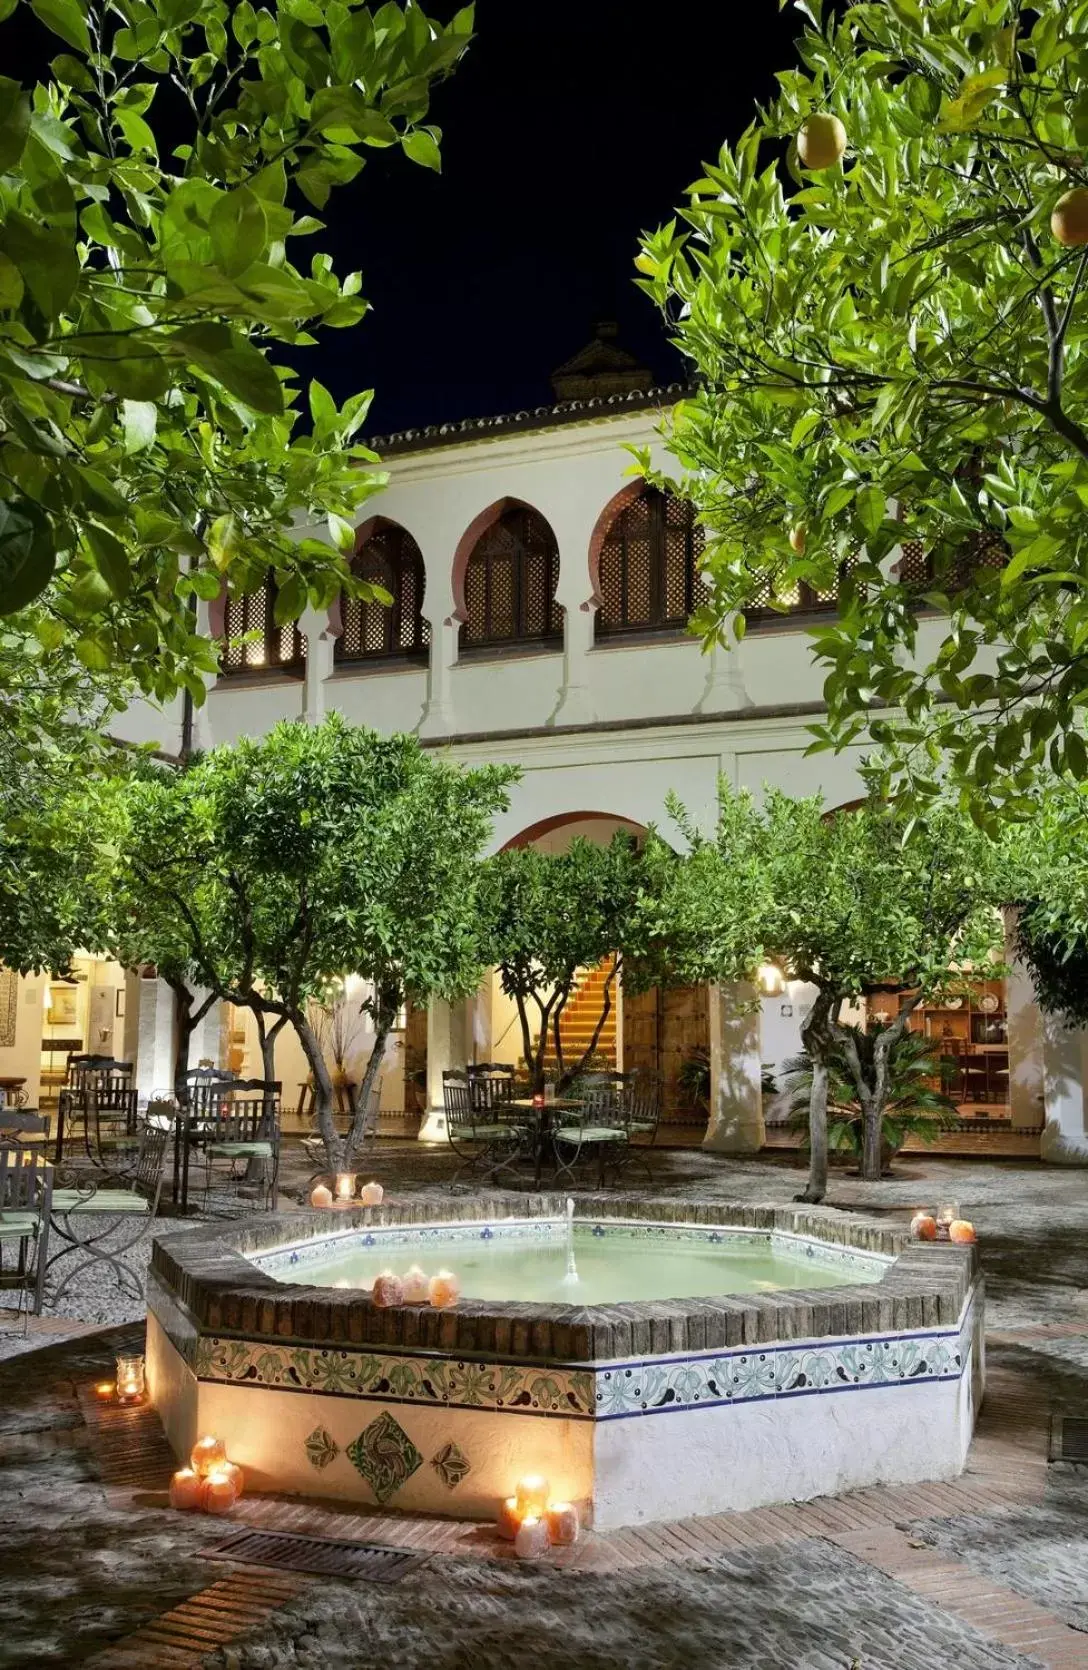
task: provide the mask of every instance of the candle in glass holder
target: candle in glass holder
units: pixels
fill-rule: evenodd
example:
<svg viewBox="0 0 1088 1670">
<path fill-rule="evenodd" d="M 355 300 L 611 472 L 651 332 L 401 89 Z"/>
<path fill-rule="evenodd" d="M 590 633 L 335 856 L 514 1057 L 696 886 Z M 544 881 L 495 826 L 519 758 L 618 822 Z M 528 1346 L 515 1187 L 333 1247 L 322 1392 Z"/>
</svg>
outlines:
<svg viewBox="0 0 1088 1670">
<path fill-rule="evenodd" d="M 370 1181 L 362 1186 L 359 1196 L 361 1204 L 367 1207 L 380 1205 L 384 1197 L 384 1187 L 376 1181 Z"/>
<path fill-rule="evenodd" d="M 424 1304 L 429 1302 L 429 1279 L 419 1265 L 412 1265 L 402 1279 L 404 1302 L 408 1304 Z"/>
<path fill-rule="evenodd" d="M 431 1306 L 435 1308 L 447 1308 L 455 1304 L 460 1294 L 460 1281 L 452 1272 L 444 1270 L 438 1272 L 430 1281 L 428 1291 Z"/>
<path fill-rule="evenodd" d="M 224 1469 L 217 1469 L 209 1473 L 202 1482 L 202 1490 L 201 1505 L 205 1512 L 213 1514 L 224 1514 L 232 1509 L 238 1499 L 238 1490 L 234 1480 Z"/>
<path fill-rule="evenodd" d="M 203 1477 L 225 1465 L 227 1461 L 226 1449 L 223 1440 L 207 1434 L 196 1441 L 190 1454 L 190 1466 Z"/>
<path fill-rule="evenodd" d="M 330 1208 L 333 1203 L 333 1196 L 331 1191 L 325 1184 L 317 1184 L 310 1194 L 310 1204 L 316 1208 Z"/>
<path fill-rule="evenodd" d="M 949 1229 L 950 1224 L 959 1218 L 960 1214 L 958 1204 L 951 1202 L 939 1206 L 936 1215 L 936 1221 L 939 1239 L 948 1239 Z"/>
<path fill-rule="evenodd" d="M 143 1402 L 145 1391 L 145 1359 L 141 1354 L 132 1356 L 118 1356 L 115 1361 L 116 1377 L 116 1400 L 120 1405 L 135 1405 Z"/>
<path fill-rule="evenodd" d="M 546 1512 L 550 1492 L 549 1481 L 544 1476 L 534 1474 L 525 1476 L 519 1480 L 516 1486 L 515 1498 L 519 1515 L 523 1519 L 527 1517 L 542 1517 Z"/>
<path fill-rule="evenodd" d="M 513 1541 L 521 1524 L 522 1516 L 518 1511 L 517 1501 L 516 1497 L 509 1497 L 500 1502 L 496 1520 L 497 1529 L 499 1536 L 506 1540 Z"/>
<path fill-rule="evenodd" d="M 195 1510 L 201 1506 L 204 1481 L 199 1473 L 191 1467 L 186 1467 L 175 1472 L 172 1477 L 169 1492 L 170 1506 L 175 1509 L 186 1511 Z"/>
<path fill-rule="evenodd" d="M 547 1553 L 550 1547 L 550 1541 L 547 1520 L 533 1516 L 528 1516 L 522 1520 L 514 1539 L 514 1548 L 518 1559 L 538 1559 Z"/>
<path fill-rule="evenodd" d="M 336 1175 L 335 1188 L 337 1204 L 344 1205 L 350 1203 L 354 1199 L 356 1177 L 354 1173 L 341 1173 Z"/>
<path fill-rule="evenodd" d="M 578 1539 L 580 1528 L 578 1511 L 574 1504 L 563 1502 L 549 1504 L 545 1516 L 551 1544 L 558 1546 L 567 1546 L 575 1543 Z"/>
<path fill-rule="evenodd" d="M 113 1402 L 116 1390 L 115 1382 L 104 1381 L 96 1384 L 94 1389 L 97 1400 L 103 1403 Z"/>
</svg>

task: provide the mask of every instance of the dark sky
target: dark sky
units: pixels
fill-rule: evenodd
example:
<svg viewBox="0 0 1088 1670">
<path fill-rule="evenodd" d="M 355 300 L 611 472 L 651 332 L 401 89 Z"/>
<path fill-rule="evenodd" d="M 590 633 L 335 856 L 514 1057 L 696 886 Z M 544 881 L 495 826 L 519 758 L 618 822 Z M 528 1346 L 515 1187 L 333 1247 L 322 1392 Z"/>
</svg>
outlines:
<svg viewBox="0 0 1088 1670">
<path fill-rule="evenodd" d="M 774 72 L 790 64 L 801 19 L 768 0 L 555 0 L 477 0 L 477 36 L 457 72 L 436 90 L 430 117 L 444 129 L 442 176 L 408 162 L 398 151 L 371 151 L 358 179 L 334 193 L 324 214 L 326 231 L 295 247 L 295 259 L 305 266 L 318 243 L 332 253 L 340 275 L 358 266 L 373 312 L 353 330 L 325 332 L 318 348 L 291 353 L 299 371 L 322 378 L 340 401 L 363 387 L 376 389 L 368 433 L 510 411 L 551 402 L 548 373 L 587 342 L 598 317 L 618 320 L 621 340 L 664 383 L 684 374 L 651 303 L 633 286 L 637 234 L 667 219 L 704 161 L 744 130 L 758 101 L 772 94 Z M 21 5 L 0 34 L 5 71 L 31 81 L 61 44 Z M 159 99 L 150 116 L 168 150 L 171 117 Z M 424 0 L 425 9 L 446 20 L 459 0 Z"/>
<path fill-rule="evenodd" d="M 779 12 L 777 0 L 659 0 L 643 9 L 632 0 L 477 0 L 477 37 L 455 74 L 436 91 L 432 115 L 443 130 L 443 173 L 439 177 L 388 152 L 376 152 L 358 179 L 329 202 L 327 242 L 338 268 L 360 266 L 373 311 L 349 336 L 333 331 L 313 357 L 338 398 L 369 385 L 377 390 L 367 427 L 370 433 L 550 403 L 549 372 L 588 341 L 595 317 L 618 319 L 621 341 L 665 382 L 681 374 L 651 302 L 633 287 L 637 233 L 666 220 L 705 158 L 715 157 L 724 138 L 737 138 L 773 85 L 773 73 L 790 65 L 798 15 Z M 446 18 L 456 7 L 433 0 L 427 9 Z"/>
</svg>

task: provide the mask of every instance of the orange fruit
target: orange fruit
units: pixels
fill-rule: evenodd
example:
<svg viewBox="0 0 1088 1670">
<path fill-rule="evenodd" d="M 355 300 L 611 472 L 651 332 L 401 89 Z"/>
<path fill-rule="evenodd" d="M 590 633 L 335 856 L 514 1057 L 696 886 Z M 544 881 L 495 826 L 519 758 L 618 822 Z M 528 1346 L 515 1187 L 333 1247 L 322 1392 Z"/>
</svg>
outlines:
<svg viewBox="0 0 1088 1670">
<path fill-rule="evenodd" d="M 789 544 L 795 554 L 803 555 L 806 549 L 807 537 L 807 526 L 803 524 L 797 524 L 789 531 Z"/>
<path fill-rule="evenodd" d="M 977 1238 L 973 1224 L 968 1220 L 956 1219 L 949 1225 L 949 1238 L 951 1242 L 959 1244 L 970 1244 L 975 1242 Z"/>
<path fill-rule="evenodd" d="M 805 119 L 798 131 L 797 140 L 798 155 L 803 166 L 811 171 L 823 171 L 841 160 L 848 144 L 846 129 L 838 117 L 828 113 L 814 113 Z"/>
<path fill-rule="evenodd" d="M 1067 192 L 1059 199 L 1052 212 L 1050 222 L 1052 234 L 1059 243 L 1066 247 L 1080 247 L 1088 245 L 1088 188 L 1078 187 Z"/>
</svg>

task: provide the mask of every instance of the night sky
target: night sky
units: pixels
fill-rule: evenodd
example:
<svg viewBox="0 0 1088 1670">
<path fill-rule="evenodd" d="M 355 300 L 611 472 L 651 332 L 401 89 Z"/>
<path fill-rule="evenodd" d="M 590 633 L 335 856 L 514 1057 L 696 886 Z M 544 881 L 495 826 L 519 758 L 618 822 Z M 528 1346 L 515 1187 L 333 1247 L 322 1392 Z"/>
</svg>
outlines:
<svg viewBox="0 0 1088 1670">
<path fill-rule="evenodd" d="M 363 387 L 377 390 L 367 427 L 370 434 L 551 403 L 549 372 L 589 342 L 595 319 L 618 320 L 621 342 L 664 383 L 684 375 L 655 310 L 633 283 L 638 234 L 668 218 L 705 159 L 715 157 L 724 138 L 736 139 L 773 89 L 774 72 L 794 62 L 792 43 L 802 20 L 773 0 L 671 0 L 641 9 L 631 0 L 477 0 L 477 36 L 457 71 L 435 91 L 430 118 L 443 128 L 443 173 L 439 177 L 391 151 L 371 151 L 359 177 L 330 198 L 324 232 L 294 248 L 303 266 L 318 243 L 332 253 L 340 275 L 358 266 L 373 312 L 352 331 L 326 331 L 318 347 L 289 355 L 302 374 L 320 376 L 340 401 Z M 0 31 L 4 72 L 32 82 L 60 45 L 22 5 Z M 150 113 L 165 151 L 173 140 L 169 111 L 159 98 Z M 445 20 L 460 0 L 423 0 L 427 10 Z"/>
</svg>

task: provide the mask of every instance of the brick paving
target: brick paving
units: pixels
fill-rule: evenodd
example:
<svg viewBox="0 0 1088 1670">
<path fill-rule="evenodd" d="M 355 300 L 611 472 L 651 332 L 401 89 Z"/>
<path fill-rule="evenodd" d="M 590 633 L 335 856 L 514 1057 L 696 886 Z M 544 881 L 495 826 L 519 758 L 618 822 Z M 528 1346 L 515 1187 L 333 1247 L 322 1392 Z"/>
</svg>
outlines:
<svg viewBox="0 0 1088 1670">
<path fill-rule="evenodd" d="M 390 1587 L 211 1564 L 202 1554 L 227 1531 L 223 1520 L 170 1513 L 164 1492 L 171 1462 L 153 1412 L 102 1408 L 90 1388 L 139 1331 L 131 1327 L 54 1341 L 0 1366 L 0 1666 L 92 1666 L 99 1670 L 354 1670 L 488 1670 L 640 1667 L 655 1670 L 996 1670 L 1088 1670 L 1088 1468 L 1046 1461 L 1051 1414 L 1088 1414 L 1088 1195 L 1083 1174 L 933 1161 L 871 1191 L 846 1177 L 833 1180 L 835 1204 L 902 1217 L 918 1202 L 957 1197 L 980 1225 L 991 1315 L 989 1388 L 966 1472 L 954 1482 L 871 1489 L 836 1498 L 594 1536 L 538 1565 L 523 1566 L 487 1527 L 277 1498 L 245 1498 L 234 1520 L 257 1526 L 420 1548 L 435 1555 L 426 1567 Z M 655 1193 L 787 1199 L 797 1176 L 789 1167 L 727 1165 L 694 1151 L 664 1158 Z M 415 1149 L 379 1156 L 383 1180 L 405 1190 L 442 1187 L 444 1157 Z"/>
</svg>

